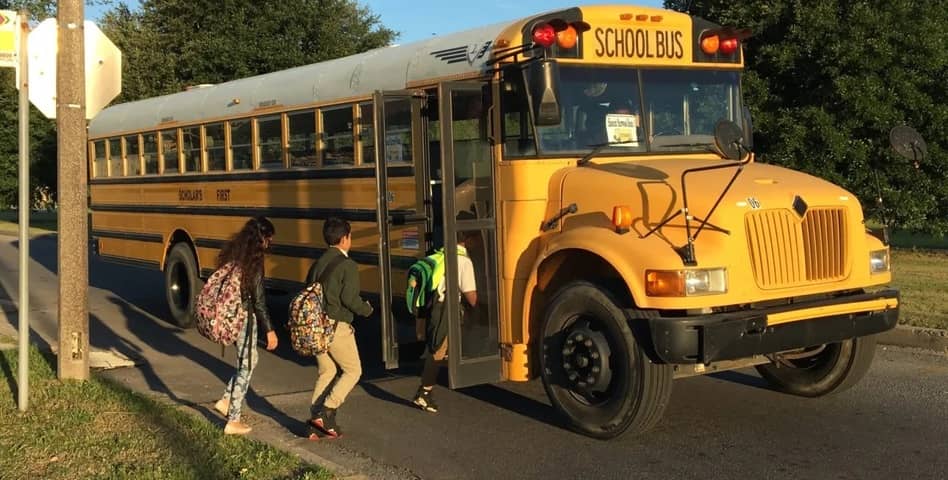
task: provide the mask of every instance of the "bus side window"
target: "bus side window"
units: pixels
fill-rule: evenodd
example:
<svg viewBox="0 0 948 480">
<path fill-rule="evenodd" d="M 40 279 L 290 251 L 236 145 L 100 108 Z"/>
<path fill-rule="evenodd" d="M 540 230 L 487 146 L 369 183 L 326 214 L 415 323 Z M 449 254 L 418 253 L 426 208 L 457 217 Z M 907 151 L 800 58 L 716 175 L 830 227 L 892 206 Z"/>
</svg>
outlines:
<svg viewBox="0 0 948 480">
<path fill-rule="evenodd" d="M 128 175 L 133 176 L 141 175 L 141 159 L 139 153 L 139 135 L 131 135 L 124 138 L 126 153 L 127 171 Z"/>
<path fill-rule="evenodd" d="M 177 130 L 167 130 L 160 132 L 160 136 L 162 151 L 163 173 L 179 173 L 179 160 L 177 136 Z"/>
<path fill-rule="evenodd" d="M 143 150 L 142 154 L 144 162 L 144 174 L 147 175 L 159 174 L 158 163 L 158 154 L 157 135 L 154 133 L 147 133 L 142 136 L 143 140 Z"/>
<path fill-rule="evenodd" d="M 232 170 L 247 170 L 252 169 L 252 130 L 250 120 L 246 119 L 230 121 L 232 161 Z"/>
<path fill-rule="evenodd" d="M 281 123 L 282 115 L 273 115 L 275 116 L 259 117 L 257 120 L 257 143 L 261 169 L 271 169 L 283 167 L 283 153 L 282 130 Z"/>
<path fill-rule="evenodd" d="M 202 166 L 200 144 L 200 127 L 190 127 L 182 129 L 182 136 L 183 144 L 182 148 L 184 157 L 184 164 L 185 172 L 202 172 Z"/>
<path fill-rule="evenodd" d="M 527 101 L 523 86 L 523 80 L 519 70 L 510 70 L 505 73 L 505 77 L 501 87 L 501 117 L 503 150 L 505 157 L 512 157 L 533 156 L 537 154 Z"/>
<path fill-rule="evenodd" d="M 106 149 L 104 140 L 98 140 L 93 143 L 94 157 L 93 166 L 94 164 L 93 175 L 95 178 L 108 177 L 108 170 L 106 158 Z"/>
<path fill-rule="evenodd" d="M 124 173 L 121 143 L 121 138 L 112 138 L 108 140 L 109 168 L 109 177 L 120 177 L 125 175 Z"/>
<path fill-rule="evenodd" d="M 287 115 L 289 142 L 289 158 L 291 167 L 317 167 L 316 139 L 316 112 L 313 110 L 305 110 L 307 111 L 291 113 Z"/>
<path fill-rule="evenodd" d="M 207 168 L 209 172 L 218 171 L 224 171 L 226 168 L 226 156 L 224 128 L 224 123 L 217 123 L 204 126 L 205 142 L 205 150 L 207 162 Z"/>
<path fill-rule="evenodd" d="M 324 166 L 354 166 L 353 109 L 350 104 L 340 108 L 326 109 L 321 110 L 323 121 L 323 138 L 325 143 L 324 152 Z"/>
</svg>

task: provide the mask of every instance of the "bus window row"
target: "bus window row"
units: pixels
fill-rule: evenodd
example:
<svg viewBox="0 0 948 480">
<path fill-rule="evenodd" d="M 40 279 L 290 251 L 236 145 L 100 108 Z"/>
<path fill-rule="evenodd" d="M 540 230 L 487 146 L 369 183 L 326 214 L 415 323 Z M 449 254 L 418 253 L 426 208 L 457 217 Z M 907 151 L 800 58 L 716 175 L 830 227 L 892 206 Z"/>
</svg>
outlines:
<svg viewBox="0 0 948 480">
<path fill-rule="evenodd" d="M 90 141 L 90 176 L 94 178 L 263 170 L 295 168 L 350 167 L 375 164 L 375 141 L 373 105 L 369 103 L 277 113 L 248 118 L 163 129 Z M 394 103 L 386 108 L 386 124 L 385 153 L 390 163 L 412 164 L 412 129 L 410 108 L 407 103 Z"/>
</svg>

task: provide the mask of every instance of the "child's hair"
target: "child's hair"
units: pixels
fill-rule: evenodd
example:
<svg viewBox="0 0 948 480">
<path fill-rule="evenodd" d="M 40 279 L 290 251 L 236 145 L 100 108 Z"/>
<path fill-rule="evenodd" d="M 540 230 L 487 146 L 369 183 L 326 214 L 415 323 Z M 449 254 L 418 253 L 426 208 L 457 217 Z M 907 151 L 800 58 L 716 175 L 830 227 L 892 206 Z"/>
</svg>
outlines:
<svg viewBox="0 0 948 480">
<path fill-rule="evenodd" d="M 264 217 L 260 216 L 248 220 L 239 232 L 234 235 L 222 248 L 217 259 L 219 267 L 234 261 L 242 274 L 243 278 L 251 279 L 258 275 L 263 275 L 263 261 L 265 250 L 264 239 L 272 238 L 275 233 L 275 228 L 272 222 Z M 242 282 L 242 287 L 249 287 L 251 281 Z"/>
<path fill-rule="evenodd" d="M 325 221 L 323 228 L 323 237 L 328 246 L 333 246 L 338 245 L 343 238 L 351 233 L 351 226 L 348 221 L 335 217 L 331 217 Z"/>
</svg>

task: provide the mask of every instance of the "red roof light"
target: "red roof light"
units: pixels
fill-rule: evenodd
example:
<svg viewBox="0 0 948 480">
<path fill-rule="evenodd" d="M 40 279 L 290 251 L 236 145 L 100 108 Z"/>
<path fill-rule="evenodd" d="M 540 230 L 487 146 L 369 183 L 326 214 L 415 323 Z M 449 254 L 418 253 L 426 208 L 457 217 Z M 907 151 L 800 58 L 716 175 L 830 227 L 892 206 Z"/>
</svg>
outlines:
<svg viewBox="0 0 948 480">
<path fill-rule="evenodd" d="M 543 23 L 534 27 L 532 34 L 533 42 L 545 48 L 552 46 L 556 38 L 556 32 L 553 26 L 547 23 Z"/>
</svg>

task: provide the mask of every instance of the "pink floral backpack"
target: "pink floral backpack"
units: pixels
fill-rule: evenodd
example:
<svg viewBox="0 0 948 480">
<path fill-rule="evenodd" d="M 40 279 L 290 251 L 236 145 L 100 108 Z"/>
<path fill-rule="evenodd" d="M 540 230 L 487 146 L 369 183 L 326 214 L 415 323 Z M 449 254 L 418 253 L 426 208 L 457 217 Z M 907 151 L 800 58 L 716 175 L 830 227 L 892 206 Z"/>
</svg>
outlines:
<svg viewBox="0 0 948 480">
<path fill-rule="evenodd" d="M 224 265 L 212 274 L 197 297 L 195 304 L 196 327 L 199 333 L 213 342 L 223 345 L 235 344 L 238 336 L 247 321 L 248 314 L 243 305 L 241 291 L 241 273 L 235 263 L 231 262 Z"/>
</svg>

